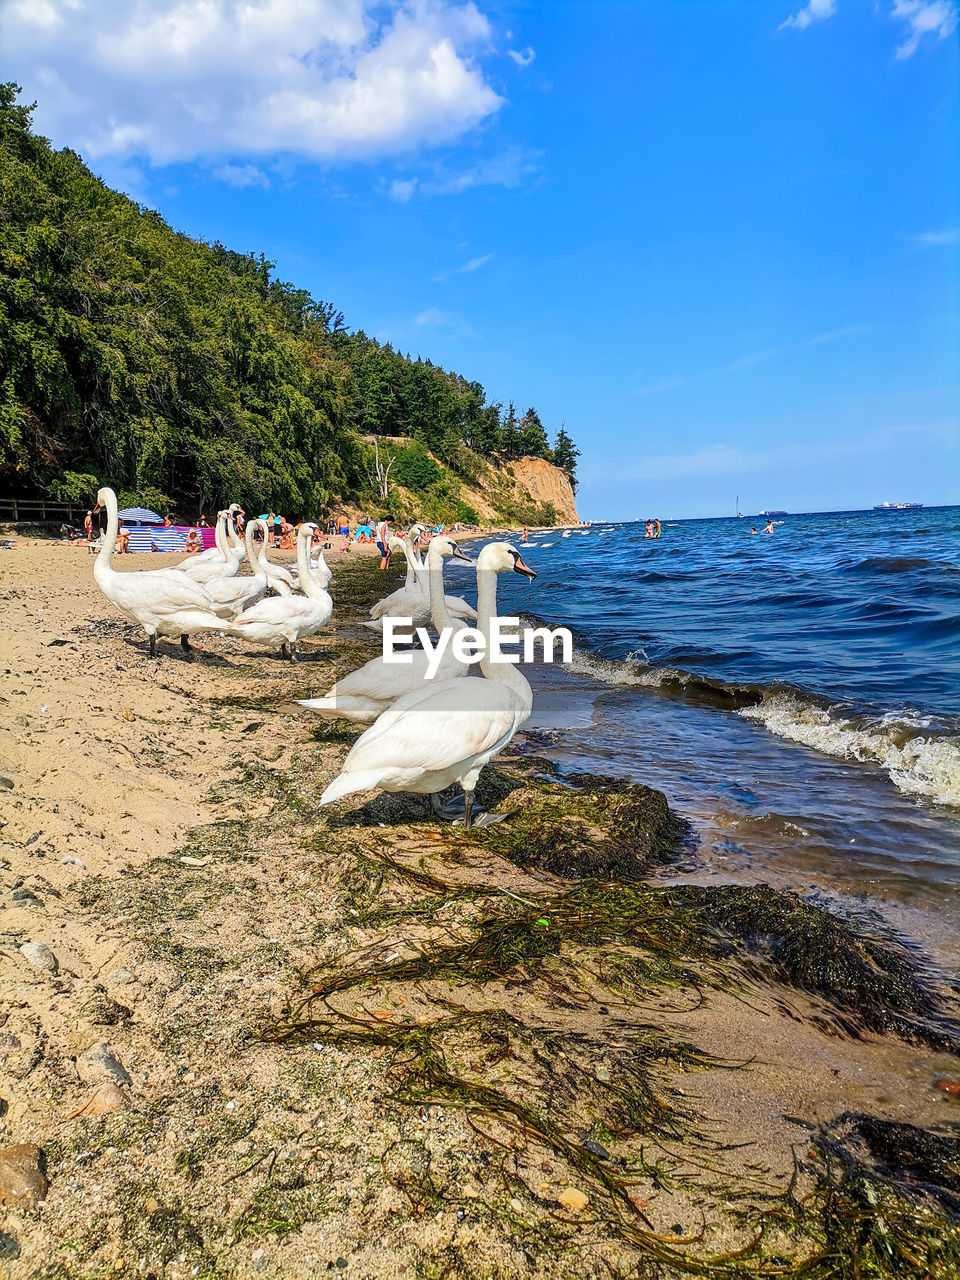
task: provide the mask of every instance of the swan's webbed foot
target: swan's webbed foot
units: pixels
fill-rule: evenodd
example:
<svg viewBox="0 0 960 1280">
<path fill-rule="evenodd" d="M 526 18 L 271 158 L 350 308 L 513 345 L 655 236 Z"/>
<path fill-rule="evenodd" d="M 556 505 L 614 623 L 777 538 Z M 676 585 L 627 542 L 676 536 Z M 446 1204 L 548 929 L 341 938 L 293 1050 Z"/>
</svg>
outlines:
<svg viewBox="0 0 960 1280">
<path fill-rule="evenodd" d="M 280 645 L 280 654 L 283 659 L 288 659 L 290 655 L 289 654 L 287 645 L 285 642 Z"/>
<path fill-rule="evenodd" d="M 188 634 L 182 634 L 180 640 L 180 646 L 184 654 L 192 656 L 193 650 L 190 644 Z"/>
<path fill-rule="evenodd" d="M 148 636 L 149 648 L 149 658 L 156 658 L 156 636 L 152 634 Z"/>
<path fill-rule="evenodd" d="M 290 644 L 290 659 L 291 663 L 296 663 L 299 661 L 298 650 L 296 641 L 292 641 Z"/>
<path fill-rule="evenodd" d="M 463 821 L 465 810 L 465 798 L 463 794 L 454 795 L 445 802 L 441 802 L 437 794 L 431 794 L 429 798 L 432 810 L 436 816 L 447 822 L 454 822 Z"/>
<path fill-rule="evenodd" d="M 454 796 L 442 803 L 435 794 L 430 795 L 431 808 L 436 815 L 443 820 L 455 824 L 463 823 L 465 829 L 477 828 L 482 829 L 504 821 L 511 815 L 507 814 L 495 814 L 482 810 L 475 810 L 474 792 L 467 792 Z"/>
</svg>

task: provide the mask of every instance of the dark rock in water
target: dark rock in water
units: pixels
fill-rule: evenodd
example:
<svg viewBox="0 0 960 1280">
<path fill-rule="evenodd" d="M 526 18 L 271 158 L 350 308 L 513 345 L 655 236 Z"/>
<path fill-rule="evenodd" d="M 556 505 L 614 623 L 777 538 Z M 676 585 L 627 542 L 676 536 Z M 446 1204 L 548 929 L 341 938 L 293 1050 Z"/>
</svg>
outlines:
<svg viewBox="0 0 960 1280">
<path fill-rule="evenodd" d="M 44 1167 L 45 1163 L 42 1151 L 35 1144 L 20 1144 L 0 1149 L 0 1204 L 26 1210 L 35 1208 L 46 1196 L 48 1185 Z"/>
<path fill-rule="evenodd" d="M 12 1237 L 0 1231 L 0 1261 L 11 1261 L 19 1257 L 21 1251 L 18 1242 Z"/>
</svg>

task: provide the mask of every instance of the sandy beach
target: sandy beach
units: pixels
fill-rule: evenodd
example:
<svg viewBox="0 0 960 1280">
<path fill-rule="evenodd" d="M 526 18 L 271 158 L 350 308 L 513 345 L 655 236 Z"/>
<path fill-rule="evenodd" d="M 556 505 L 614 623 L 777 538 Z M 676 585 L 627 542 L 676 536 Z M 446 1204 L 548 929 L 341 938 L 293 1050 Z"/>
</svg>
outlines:
<svg viewBox="0 0 960 1280">
<path fill-rule="evenodd" d="M 151 662 L 142 635 L 97 591 L 87 550 L 26 541 L 0 558 L 0 792 L 3 910 L 0 955 L 0 1252 L 12 1277 L 168 1276 L 543 1277 L 676 1274 L 730 1251 L 748 1250 L 715 1274 L 764 1274 L 833 1249 L 824 1205 L 838 1224 L 856 1199 L 836 1152 L 852 1152 L 902 1222 L 914 1211 L 936 1239 L 911 1246 L 933 1274 L 954 1275 L 956 1233 L 937 1225 L 941 1203 L 917 1168 L 891 1169 L 846 1113 L 948 1132 L 958 1101 L 935 1082 L 959 1075 L 949 996 L 891 941 L 830 935 L 831 962 L 805 975 L 771 941 L 781 928 L 823 927 L 782 898 L 750 902 L 772 924 L 738 927 L 747 900 L 730 899 L 728 919 L 714 890 L 663 877 L 684 848 L 683 829 L 656 791 L 577 778 L 574 791 L 520 737 L 491 774 L 487 798 L 515 816 L 485 833 L 438 826 L 419 797 L 357 797 L 320 811 L 315 804 L 357 732 L 295 706 L 377 651 L 357 621 L 399 574 L 380 575 L 367 547 L 332 553 L 335 624 L 302 647 L 299 666 L 219 636 L 199 639 L 192 662 L 168 641 Z M 117 567 L 157 567 L 178 557 L 129 557 Z"/>
</svg>

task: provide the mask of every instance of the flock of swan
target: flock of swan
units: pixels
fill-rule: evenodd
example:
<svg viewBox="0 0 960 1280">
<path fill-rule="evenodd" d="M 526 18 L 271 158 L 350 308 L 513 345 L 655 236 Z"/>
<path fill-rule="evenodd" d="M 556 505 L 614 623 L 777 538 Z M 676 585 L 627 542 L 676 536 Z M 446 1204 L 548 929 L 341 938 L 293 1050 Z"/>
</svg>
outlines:
<svg viewBox="0 0 960 1280">
<path fill-rule="evenodd" d="M 403 552 L 408 566 L 404 585 L 372 607 L 366 626 L 380 631 L 387 616 L 432 624 L 438 635 L 451 635 L 474 622 L 484 642 L 478 646 L 480 676 L 447 644 L 431 672 L 426 651 L 413 649 L 398 663 L 381 654 L 336 682 L 323 698 L 302 700 L 301 705 L 326 718 L 341 718 L 368 726 L 353 745 L 339 775 L 320 796 L 322 806 L 354 793 L 373 790 L 427 794 L 437 816 L 469 826 L 486 826 L 506 816 L 475 812 L 474 791 L 483 766 L 509 743 L 533 708 L 531 684 L 513 664 L 490 659 L 492 624 L 497 615 L 497 574 L 513 571 L 531 580 L 537 577 L 510 543 L 490 542 L 473 562 L 449 536 L 432 538 L 425 562 L 415 553 L 411 539 L 390 538 L 390 548 Z M 318 526 L 307 521 L 298 529 L 296 574 L 268 560 L 266 522 L 249 520 L 242 543 L 233 529 L 234 505 L 218 514 L 215 547 L 168 568 L 118 573 L 111 565 L 118 534 L 118 503 L 113 489 L 102 488 L 96 501 L 107 510 L 107 529 L 93 569 L 98 587 L 123 615 L 144 628 L 153 658 L 158 637 L 178 637 L 186 652 L 192 635 L 218 632 L 280 652 L 296 662 L 298 640 L 318 633 L 333 617 L 333 601 L 327 589 L 333 575 L 321 552 L 314 562 L 309 551 Z M 476 565 L 477 608 L 443 590 L 443 563 L 451 557 Z M 441 804 L 438 794 L 459 782 L 463 795 Z M 238 576 L 244 557 L 250 562 L 251 575 Z"/>
</svg>

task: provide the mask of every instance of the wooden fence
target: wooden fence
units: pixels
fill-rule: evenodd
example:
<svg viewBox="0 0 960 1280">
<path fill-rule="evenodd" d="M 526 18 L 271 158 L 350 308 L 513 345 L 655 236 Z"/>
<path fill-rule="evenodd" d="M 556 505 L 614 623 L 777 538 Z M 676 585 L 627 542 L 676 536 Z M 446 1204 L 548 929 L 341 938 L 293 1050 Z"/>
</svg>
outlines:
<svg viewBox="0 0 960 1280">
<path fill-rule="evenodd" d="M 54 521 L 75 524 L 74 516 L 81 524 L 87 510 L 92 509 L 92 504 L 74 504 L 41 499 L 0 498 L 0 520 L 19 522 Z"/>
</svg>

